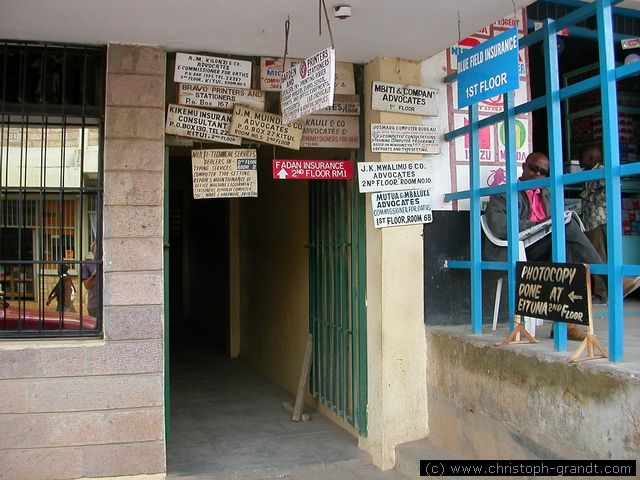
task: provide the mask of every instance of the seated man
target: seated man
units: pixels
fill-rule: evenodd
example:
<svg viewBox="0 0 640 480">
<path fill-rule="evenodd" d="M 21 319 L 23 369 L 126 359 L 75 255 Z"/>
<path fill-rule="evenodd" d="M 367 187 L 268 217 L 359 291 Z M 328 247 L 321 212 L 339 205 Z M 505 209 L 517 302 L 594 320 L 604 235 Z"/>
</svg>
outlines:
<svg viewBox="0 0 640 480">
<path fill-rule="evenodd" d="M 549 218 L 550 206 L 550 196 L 547 188 L 518 191 L 519 231 L 523 231 L 536 224 Z M 567 263 L 575 263 L 599 264 L 603 262 L 582 230 L 576 219 L 572 218 L 565 226 L 566 254 Z M 506 239 L 507 235 L 507 220 L 506 193 L 491 197 L 485 213 L 491 232 L 499 238 Z M 528 156 L 523 164 L 523 172 L 519 180 L 531 180 L 549 176 L 549 161 L 545 153 L 533 152 Z M 551 261 L 551 236 L 549 234 L 526 248 L 527 260 L 536 261 Z M 493 261 L 505 261 L 507 257 L 506 248 L 497 246 L 487 241 L 484 249 L 486 260 Z M 568 339 L 579 340 L 584 339 L 585 335 L 576 324 L 567 324 Z M 635 283 L 625 279 L 625 292 L 627 288 L 627 282 Z M 640 276 L 636 281 L 640 283 Z"/>
</svg>

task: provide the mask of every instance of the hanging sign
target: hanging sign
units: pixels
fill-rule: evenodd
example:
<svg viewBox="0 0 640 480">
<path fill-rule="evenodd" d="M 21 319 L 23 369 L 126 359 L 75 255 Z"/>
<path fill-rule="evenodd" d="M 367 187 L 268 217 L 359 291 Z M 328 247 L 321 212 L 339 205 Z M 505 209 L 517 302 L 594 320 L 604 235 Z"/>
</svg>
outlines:
<svg viewBox="0 0 640 480">
<path fill-rule="evenodd" d="M 283 123 L 288 124 L 304 116 L 333 104 L 335 68 L 335 49 L 327 48 L 304 60 L 282 74 L 281 110 Z"/>
<path fill-rule="evenodd" d="M 229 135 L 229 131 L 231 115 L 228 113 L 170 104 L 168 108 L 165 132 L 171 134 L 215 142 L 219 142 L 239 145 L 241 142 L 241 137 Z"/>
<path fill-rule="evenodd" d="M 458 108 L 462 108 L 519 88 L 518 63 L 518 34 L 517 29 L 513 28 L 474 47 L 459 54 L 457 58 L 457 80 Z"/>
<path fill-rule="evenodd" d="M 429 88 L 418 86 L 410 86 L 374 81 L 372 85 L 372 110 L 413 114 L 417 115 L 438 116 L 439 89 Z"/>
<path fill-rule="evenodd" d="M 273 179 L 279 179 L 332 180 L 345 180 L 353 178 L 353 162 L 344 160 L 273 160 Z"/>
<path fill-rule="evenodd" d="M 223 87 L 208 85 L 195 85 L 183 83 L 179 84 L 178 99 L 179 104 L 191 106 L 229 110 L 233 109 L 235 104 L 241 104 L 257 110 L 264 110 L 265 106 L 265 93 L 259 90 L 254 90 L 231 87 Z"/>
<path fill-rule="evenodd" d="M 640 37 L 636 37 L 634 38 L 622 39 L 621 42 L 622 49 L 627 49 L 640 48 Z"/>
<path fill-rule="evenodd" d="M 428 189 L 413 189 L 411 190 L 380 192 L 372 193 L 371 199 L 374 223 L 374 228 L 380 228 L 405 225 L 409 225 L 432 222 L 431 199 Z"/>
<path fill-rule="evenodd" d="M 396 153 L 414 153 L 435 154 L 440 153 L 440 146 L 438 130 L 436 126 L 416 125 L 384 124 L 376 124 L 372 123 L 370 127 L 371 131 L 371 151 L 375 153 L 377 152 Z"/>
<path fill-rule="evenodd" d="M 360 162 L 357 164 L 359 188 L 359 193 L 401 190 L 406 190 L 420 188 L 430 188 L 432 184 L 431 174 L 429 164 L 426 160 L 418 160 L 414 161 L 367 162 Z"/>
<path fill-rule="evenodd" d="M 282 125 L 282 116 L 274 114 L 253 110 L 240 105 L 235 105 L 233 112 L 230 129 L 230 133 L 237 136 L 251 139 L 270 144 L 281 146 L 295 150 L 299 150 L 303 130 L 304 126 L 303 122 L 297 122 L 290 125 Z"/>
<path fill-rule="evenodd" d="M 591 311 L 590 292 L 588 285 L 590 277 L 586 264 L 568 263 L 530 262 L 516 262 L 516 314 L 549 320 L 584 325 L 589 325 Z"/>
<path fill-rule="evenodd" d="M 260 72 L 261 80 L 261 90 L 266 91 L 281 91 L 281 77 L 283 72 L 290 69 L 299 63 L 303 59 L 293 58 L 287 58 L 285 68 L 282 67 L 283 58 L 265 57 L 261 57 L 261 68 Z M 346 95 L 355 95 L 355 82 L 353 68 L 353 64 L 346 62 L 335 62 L 335 73 L 334 90 L 335 94 Z"/>
<path fill-rule="evenodd" d="M 249 89 L 251 86 L 251 71 L 252 63 L 248 61 L 200 55 L 181 53 L 176 53 L 174 77 L 174 81 L 178 83 L 203 84 L 238 87 Z"/>
<path fill-rule="evenodd" d="M 356 149 L 360 147 L 359 126 L 359 118 L 351 116 L 330 116 L 310 115 L 304 118 L 305 124 L 301 142 L 301 147 L 332 148 L 347 148 Z"/>
<path fill-rule="evenodd" d="M 360 97 L 357 95 L 343 95 L 335 94 L 334 96 L 333 105 L 324 108 L 314 113 L 318 115 L 341 115 L 360 116 Z"/>
<path fill-rule="evenodd" d="M 192 161 L 193 191 L 194 199 L 217 198 L 257 197 L 257 155 L 255 149 L 208 149 L 206 150 L 192 150 Z"/>
</svg>

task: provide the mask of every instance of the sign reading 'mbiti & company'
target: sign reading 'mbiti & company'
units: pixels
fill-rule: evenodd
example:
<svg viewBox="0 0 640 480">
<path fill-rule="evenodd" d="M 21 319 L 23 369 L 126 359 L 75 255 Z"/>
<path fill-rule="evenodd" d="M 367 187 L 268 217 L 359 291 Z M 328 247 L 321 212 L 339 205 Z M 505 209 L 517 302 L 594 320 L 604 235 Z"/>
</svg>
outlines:
<svg viewBox="0 0 640 480">
<path fill-rule="evenodd" d="M 249 89 L 251 85 L 251 71 L 252 63 L 248 61 L 184 53 L 176 53 L 175 69 L 174 74 L 174 81 L 178 83 L 203 84 L 238 87 Z"/>
<path fill-rule="evenodd" d="M 264 110 L 265 106 L 265 93 L 259 90 L 253 90 L 234 87 L 224 87 L 209 85 L 195 85 L 179 83 L 178 102 L 183 105 L 228 110 L 232 110 L 235 104 L 241 104 L 257 110 Z"/>
<path fill-rule="evenodd" d="M 436 89 L 417 86 L 410 86 L 374 81 L 372 87 L 372 109 L 374 110 L 421 115 L 438 116 L 438 111 L 439 91 Z"/>
<path fill-rule="evenodd" d="M 215 142 L 219 142 L 240 145 L 242 139 L 237 136 L 229 135 L 229 131 L 231 116 L 229 113 L 170 104 L 168 107 L 165 132 L 171 134 Z"/>
</svg>

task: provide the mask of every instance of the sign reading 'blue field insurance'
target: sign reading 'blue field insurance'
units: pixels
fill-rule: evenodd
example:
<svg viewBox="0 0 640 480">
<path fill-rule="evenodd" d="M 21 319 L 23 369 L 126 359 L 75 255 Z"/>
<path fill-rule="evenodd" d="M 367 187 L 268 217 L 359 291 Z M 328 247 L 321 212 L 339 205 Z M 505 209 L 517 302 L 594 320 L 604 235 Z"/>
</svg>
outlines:
<svg viewBox="0 0 640 480">
<path fill-rule="evenodd" d="M 473 48 L 458 55 L 457 67 L 458 101 L 458 108 L 463 108 L 473 104 L 518 88 L 519 84 L 518 69 L 518 36 L 517 29 L 513 28 Z"/>
</svg>

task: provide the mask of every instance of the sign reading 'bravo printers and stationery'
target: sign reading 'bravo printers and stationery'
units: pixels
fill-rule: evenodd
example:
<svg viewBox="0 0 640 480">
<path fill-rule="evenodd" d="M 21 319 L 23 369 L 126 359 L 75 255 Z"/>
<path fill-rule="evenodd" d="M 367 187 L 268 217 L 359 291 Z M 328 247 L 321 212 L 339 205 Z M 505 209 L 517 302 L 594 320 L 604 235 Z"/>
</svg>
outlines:
<svg viewBox="0 0 640 480">
<path fill-rule="evenodd" d="M 209 85 L 195 85 L 182 83 L 179 84 L 178 103 L 183 105 L 228 110 L 232 110 L 235 104 L 241 104 L 257 110 L 264 110 L 265 106 L 265 93 L 259 90 L 251 90 L 234 87 L 224 87 Z"/>
</svg>

